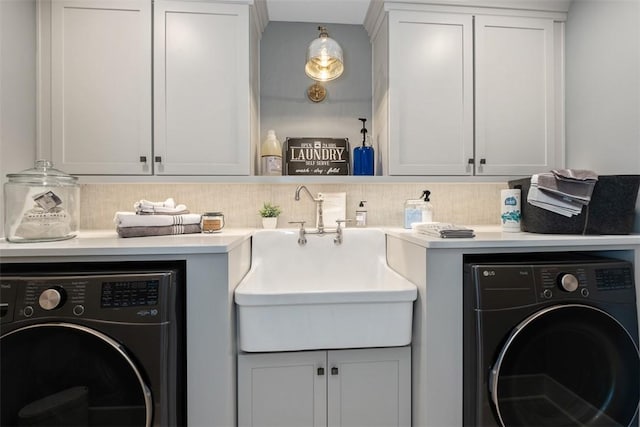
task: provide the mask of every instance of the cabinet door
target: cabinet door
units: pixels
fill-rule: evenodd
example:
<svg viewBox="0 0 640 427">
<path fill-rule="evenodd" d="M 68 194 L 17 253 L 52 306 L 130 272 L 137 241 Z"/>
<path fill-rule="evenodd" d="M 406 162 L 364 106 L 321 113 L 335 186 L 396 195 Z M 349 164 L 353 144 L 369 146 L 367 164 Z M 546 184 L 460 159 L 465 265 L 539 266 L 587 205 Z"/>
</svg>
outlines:
<svg viewBox="0 0 640 427">
<path fill-rule="evenodd" d="M 553 41 L 554 31 L 553 21 L 549 19 L 506 17 L 499 16 L 479 16 L 475 18 L 476 36 L 475 44 L 476 54 L 476 162 L 478 175 L 523 175 L 547 171 L 554 167 L 554 45 Z"/>
<path fill-rule="evenodd" d="M 242 354 L 238 356 L 238 426 L 243 427 L 249 426 L 262 427 L 326 427 L 326 351 L 312 351 L 309 352 Z"/>
<path fill-rule="evenodd" d="M 473 86 L 472 17 L 468 15 L 451 15 L 438 13 L 389 11 L 389 175 L 471 175 L 474 171 L 468 160 L 473 157 Z"/>
<path fill-rule="evenodd" d="M 328 426 L 333 427 L 356 427 L 363 426 L 372 427 L 411 426 L 411 347 L 400 348 L 386 348 L 330 351 L 328 355 Z"/>
<path fill-rule="evenodd" d="M 155 173 L 162 175 L 248 175 L 250 171 L 250 146 L 249 19 L 248 6 L 218 3 L 167 1 L 157 0 L 154 6 L 154 154 Z"/>
<path fill-rule="evenodd" d="M 51 2 L 51 86 L 52 160 L 57 168 L 73 174 L 151 174 L 151 0 L 57 0 Z"/>
</svg>

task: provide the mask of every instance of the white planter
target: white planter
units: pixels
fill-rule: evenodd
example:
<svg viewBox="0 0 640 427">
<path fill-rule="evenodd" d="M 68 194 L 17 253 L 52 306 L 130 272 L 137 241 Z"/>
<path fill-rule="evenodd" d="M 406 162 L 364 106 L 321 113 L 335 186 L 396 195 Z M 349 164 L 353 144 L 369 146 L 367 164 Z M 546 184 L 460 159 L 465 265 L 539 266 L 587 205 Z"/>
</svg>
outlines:
<svg viewBox="0 0 640 427">
<path fill-rule="evenodd" d="M 263 228 L 266 229 L 273 229 L 277 228 L 277 222 L 278 218 L 276 217 L 263 217 L 262 220 Z"/>
</svg>

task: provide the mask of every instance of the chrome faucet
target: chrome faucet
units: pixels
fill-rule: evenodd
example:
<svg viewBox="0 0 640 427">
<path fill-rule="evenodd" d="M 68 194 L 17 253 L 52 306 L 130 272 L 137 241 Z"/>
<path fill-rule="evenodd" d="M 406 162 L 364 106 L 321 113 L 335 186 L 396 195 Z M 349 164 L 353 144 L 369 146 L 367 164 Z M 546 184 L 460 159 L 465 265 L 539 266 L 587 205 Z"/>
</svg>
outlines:
<svg viewBox="0 0 640 427">
<path fill-rule="evenodd" d="M 342 225 L 352 221 L 347 219 L 341 220 L 336 220 L 337 226 L 335 232 L 332 231 L 326 232 L 324 228 L 323 215 L 323 199 L 319 197 L 315 198 L 308 189 L 303 185 L 301 185 L 296 188 L 295 195 L 295 200 L 300 201 L 300 193 L 303 189 L 311 199 L 315 202 L 318 220 L 317 230 L 313 231 L 306 231 L 304 227 L 305 221 L 289 221 L 290 224 L 300 224 L 298 242 L 300 246 L 306 245 L 307 241 L 306 234 L 315 234 L 323 236 L 327 233 L 335 233 L 334 244 L 339 245 L 343 243 L 343 229 Z"/>
<path fill-rule="evenodd" d="M 300 194 L 301 190 L 304 190 L 310 198 L 314 201 L 316 205 L 316 209 L 318 217 L 317 230 L 317 234 L 324 234 L 323 210 L 323 198 L 315 198 L 308 189 L 303 185 L 301 185 L 296 188 L 294 200 L 299 201 L 300 199 Z"/>
</svg>

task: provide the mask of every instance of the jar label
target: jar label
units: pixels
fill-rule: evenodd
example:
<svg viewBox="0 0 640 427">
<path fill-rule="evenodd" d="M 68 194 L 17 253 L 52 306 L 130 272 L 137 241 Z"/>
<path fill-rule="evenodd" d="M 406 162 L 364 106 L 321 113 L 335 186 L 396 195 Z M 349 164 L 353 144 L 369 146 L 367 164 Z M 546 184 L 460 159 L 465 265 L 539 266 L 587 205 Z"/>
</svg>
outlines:
<svg viewBox="0 0 640 427">
<path fill-rule="evenodd" d="M 63 201 L 52 191 L 48 191 L 35 195 L 33 198 L 36 204 L 42 208 L 43 210 L 48 211 L 60 205 Z"/>
</svg>

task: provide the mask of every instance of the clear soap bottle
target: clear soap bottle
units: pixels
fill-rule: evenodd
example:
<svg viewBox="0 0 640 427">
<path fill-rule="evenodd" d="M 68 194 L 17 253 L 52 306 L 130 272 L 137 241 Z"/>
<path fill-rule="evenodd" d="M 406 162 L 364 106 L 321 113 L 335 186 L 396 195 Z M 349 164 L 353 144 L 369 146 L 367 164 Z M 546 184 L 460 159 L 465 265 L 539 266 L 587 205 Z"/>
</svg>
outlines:
<svg viewBox="0 0 640 427">
<path fill-rule="evenodd" d="M 406 200 L 404 208 L 404 228 L 411 229 L 413 223 L 433 222 L 433 208 L 429 198 L 431 194 L 429 190 L 424 190 L 420 198 L 418 199 L 410 199 Z"/>
<path fill-rule="evenodd" d="M 366 227 L 367 225 L 367 211 L 365 206 L 363 204 L 367 202 L 363 200 L 361 201 L 360 201 L 357 209 L 356 210 L 356 227 Z"/>
<path fill-rule="evenodd" d="M 282 148 L 280 143 L 277 138 L 274 130 L 268 130 L 267 135 L 261 146 L 261 175 L 276 176 L 282 175 Z"/>
</svg>

